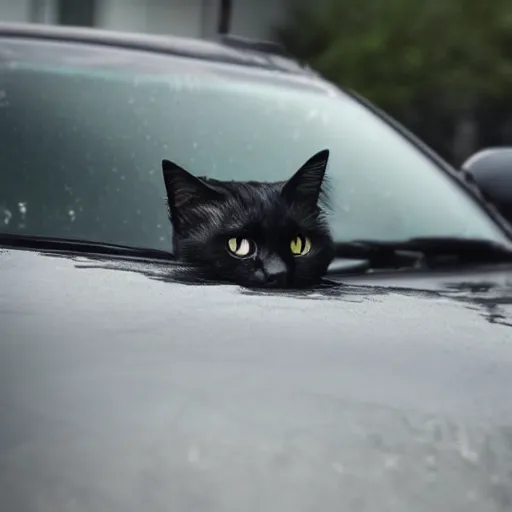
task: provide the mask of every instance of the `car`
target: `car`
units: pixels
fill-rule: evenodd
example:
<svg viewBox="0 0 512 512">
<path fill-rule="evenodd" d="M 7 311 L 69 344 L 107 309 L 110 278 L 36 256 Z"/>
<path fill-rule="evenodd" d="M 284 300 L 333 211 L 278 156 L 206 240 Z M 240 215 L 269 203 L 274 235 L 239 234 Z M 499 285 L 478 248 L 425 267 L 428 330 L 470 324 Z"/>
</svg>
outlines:
<svg viewBox="0 0 512 512">
<path fill-rule="evenodd" d="M 510 511 L 512 505 L 512 231 L 510 223 L 475 182 L 473 165 L 456 171 L 402 126 L 356 93 L 345 91 L 273 48 L 226 38 L 209 41 L 74 28 L 3 23 L 0 32 L 0 510 L 25 512 L 114 511 L 304 512 L 315 511 Z M 337 253 L 322 284 L 304 290 L 247 288 L 225 283 L 178 280 L 161 165 L 168 158 L 197 174 L 223 179 L 280 180 L 289 176 L 310 154 L 329 148 L 330 222 Z"/>
</svg>

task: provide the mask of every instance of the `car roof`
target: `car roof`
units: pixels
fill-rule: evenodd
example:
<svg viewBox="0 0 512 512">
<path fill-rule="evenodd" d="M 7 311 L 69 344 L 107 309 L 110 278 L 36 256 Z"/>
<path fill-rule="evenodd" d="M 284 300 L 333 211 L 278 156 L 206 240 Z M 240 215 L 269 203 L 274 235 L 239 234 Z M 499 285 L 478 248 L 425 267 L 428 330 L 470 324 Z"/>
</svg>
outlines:
<svg viewBox="0 0 512 512">
<path fill-rule="evenodd" d="M 223 63 L 227 63 L 272 70 L 315 78 L 321 77 L 310 68 L 284 55 L 264 50 L 266 43 L 259 42 L 241 38 L 210 40 L 170 35 L 158 35 L 116 31 L 93 28 L 26 23 L 0 22 L 0 37 L 15 37 L 30 39 L 111 46 L 115 47 L 161 53 Z"/>
</svg>

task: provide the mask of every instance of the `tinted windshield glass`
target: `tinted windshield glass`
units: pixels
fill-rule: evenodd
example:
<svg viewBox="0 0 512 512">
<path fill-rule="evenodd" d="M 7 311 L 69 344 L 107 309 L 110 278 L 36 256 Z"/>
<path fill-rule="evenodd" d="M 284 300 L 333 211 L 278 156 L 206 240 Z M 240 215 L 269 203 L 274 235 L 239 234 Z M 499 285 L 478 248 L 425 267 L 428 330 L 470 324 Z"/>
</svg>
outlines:
<svg viewBox="0 0 512 512">
<path fill-rule="evenodd" d="M 369 239 L 390 240 L 424 236 L 457 236 L 501 239 L 503 235 L 472 200 L 426 157 L 361 105 L 341 94 L 333 94 L 304 80 L 278 78 L 268 71 L 252 71 L 229 65 L 200 63 L 189 59 L 107 48 L 4 40 L 0 56 L 0 230 L 4 232 L 81 239 L 171 250 L 171 229 L 167 215 L 161 160 L 171 159 L 195 174 L 230 180 L 280 180 L 289 178 L 304 161 L 323 148 L 332 150 L 328 171 L 333 211 L 330 220 L 336 240 Z"/>
</svg>

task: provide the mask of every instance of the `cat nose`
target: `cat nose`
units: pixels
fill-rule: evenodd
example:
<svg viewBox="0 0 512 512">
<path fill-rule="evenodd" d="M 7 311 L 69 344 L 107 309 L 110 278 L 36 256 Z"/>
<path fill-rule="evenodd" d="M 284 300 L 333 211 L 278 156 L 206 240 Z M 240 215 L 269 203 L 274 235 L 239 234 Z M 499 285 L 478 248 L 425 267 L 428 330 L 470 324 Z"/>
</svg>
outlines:
<svg viewBox="0 0 512 512">
<path fill-rule="evenodd" d="M 272 284 L 281 285 L 286 282 L 287 274 L 287 268 L 285 262 L 278 257 L 274 256 L 268 259 L 264 262 L 263 267 L 267 283 Z"/>
</svg>

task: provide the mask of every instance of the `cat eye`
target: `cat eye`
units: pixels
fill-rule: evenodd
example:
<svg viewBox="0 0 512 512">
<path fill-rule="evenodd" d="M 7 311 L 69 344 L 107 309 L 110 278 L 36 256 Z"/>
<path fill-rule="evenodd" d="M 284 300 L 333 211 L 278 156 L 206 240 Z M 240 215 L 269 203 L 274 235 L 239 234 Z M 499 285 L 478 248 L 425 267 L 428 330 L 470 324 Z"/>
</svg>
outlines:
<svg viewBox="0 0 512 512">
<path fill-rule="evenodd" d="M 233 237 L 229 238 L 227 246 L 230 252 L 235 255 L 242 258 L 247 257 L 251 255 L 255 252 L 255 244 L 248 239 L 240 237 Z"/>
<path fill-rule="evenodd" d="M 290 248 L 293 255 L 298 256 L 303 256 L 309 253 L 311 246 L 311 242 L 309 238 L 301 235 L 297 235 L 290 243 Z"/>
</svg>

